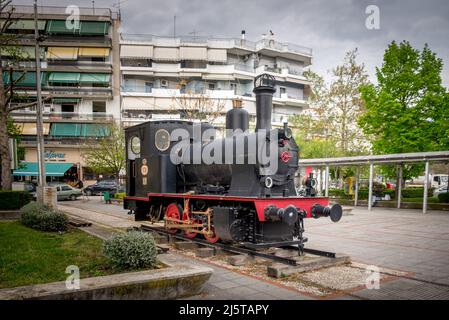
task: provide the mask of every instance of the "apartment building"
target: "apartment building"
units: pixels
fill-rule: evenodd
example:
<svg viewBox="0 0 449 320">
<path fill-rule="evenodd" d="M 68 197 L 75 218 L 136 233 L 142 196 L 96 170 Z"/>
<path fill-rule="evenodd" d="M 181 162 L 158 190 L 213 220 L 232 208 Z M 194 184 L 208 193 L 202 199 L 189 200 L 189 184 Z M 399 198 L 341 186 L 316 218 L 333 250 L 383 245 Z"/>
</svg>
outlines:
<svg viewBox="0 0 449 320">
<path fill-rule="evenodd" d="M 120 121 L 120 81 L 119 34 L 120 16 L 109 9 L 99 8 L 79 8 L 79 23 L 65 23 L 70 18 L 66 7 L 52 7 L 38 6 L 38 27 L 41 38 L 40 47 L 42 97 L 51 95 L 51 99 L 45 102 L 43 111 L 47 176 L 51 179 L 64 180 L 93 180 L 97 178 L 86 166 L 83 155 L 88 145 L 95 143 L 95 139 L 108 135 L 108 124 L 112 121 Z M 7 32 L 18 36 L 20 49 L 24 58 L 14 68 L 12 80 L 16 81 L 24 71 L 24 76 L 14 85 L 14 90 L 18 97 L 11 104 L 36 100 L 36 85 L 34 39 L 34 15 L 32 6 L 15 6 L 14 18 L 19 18 L 9 28 Z M 13 120 L 22 132 L 21 145 L 25 151 L 22 168 L 14 171 L 16 179 L 32 178 L 37 176 L 36 124 L 36 109 L 33 107 L 12 113 Z M 1 50 L 4 71 L 3 78 L 6 84 L 10 83 L 11 77 L 8 67 L 10 58 L 7 50 Z"/>
<path fill-rule="evenodd" d="M 310 84 L 303 75 L 304 68 L 311 65 L 312 49 L 264 38 L 256 42 L 246 40 L 242 31 L 242 37 L 238 39 L 231 38 L 225 39 L 206 37 L 181 37 L 173 38 L 148 35 L 121 35 L 120 51 L 121 71 L 122 122 L 128 126 L 152 119 L 165 118 L 188 118 L 189 114 L 185 109 L 185 105 L 196 106 L 188 101 L 197 99 L 210 105 L 213 111 L 219 111 L 220 115 L 213 119 L 217 126 L 223 126 L 225 112 L 233 107 L 233 101 L 239 100 L 248 111 L 253 121 L 255 114 L 255 98 L 252 92 L 254 78 L 261 73 L 268 73 L 276 77 L 276 93 L 274 99 L 273 122 L 280 126 L 292 116 L 299 113 L 308 106 L 307 100 L 310 89 Z"/>
</svg>

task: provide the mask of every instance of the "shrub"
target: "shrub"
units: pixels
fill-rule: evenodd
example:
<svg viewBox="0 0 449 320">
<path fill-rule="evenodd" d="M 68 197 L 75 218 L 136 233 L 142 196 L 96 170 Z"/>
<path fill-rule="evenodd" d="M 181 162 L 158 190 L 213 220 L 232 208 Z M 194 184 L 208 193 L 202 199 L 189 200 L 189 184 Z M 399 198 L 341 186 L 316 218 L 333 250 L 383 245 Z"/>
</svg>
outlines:
<svg viewBox="0 0 449 320">
<path fill-rule="evenodd" d="M 424 188 L 406 188 L 402 190 L 402 198 L 422 198 L 424 193 Z M 428 197 L 432 197 L 433 195 L 433 189 L 431 188 L 429 188 L 428 193 Z"/>
<path fill-rule="evenodd" d="M 438 195 L 439 204 L 440 203 L 449 203 L 449 193 L 442 193 Z"/>
<path fill-rule="evenodd" d="M 126 269 L 131 269 L 154 268 L 157 262 L 157 248 L 153 236 L 150 234 L 137 231 L 132 231 L 127 233 L 115 235 L 114 237 L 104 242 L 103 251 L 105 255 L 109 260 L 111 264 L 114 268 L 123 270 Z"/>
<path fill-rule="evenodd" d="M 59 231 L 63 231 L 67 230 L 68 223 L 68 219 L 65 214 L 60 211 L 52 209 L 49 207 L 36 202 L 32 202 L 24 206 L 21 210 L 21 221 L 25 226 L 41 231 L 55 232 Z"/>
<path fill-rule="evenodd" d="M 0 191 L 0 209 L 3 210 L 17 210 L 19 209 L 30 202 L 30 196 L 29 192 L 25 191 Z"/>
<path fill-rule="evenodd" d="M 115 199 L 118 199 L 123 200 L 126 195 L 126 193 L 115 193 L 114 196 Z"/>
</svg>

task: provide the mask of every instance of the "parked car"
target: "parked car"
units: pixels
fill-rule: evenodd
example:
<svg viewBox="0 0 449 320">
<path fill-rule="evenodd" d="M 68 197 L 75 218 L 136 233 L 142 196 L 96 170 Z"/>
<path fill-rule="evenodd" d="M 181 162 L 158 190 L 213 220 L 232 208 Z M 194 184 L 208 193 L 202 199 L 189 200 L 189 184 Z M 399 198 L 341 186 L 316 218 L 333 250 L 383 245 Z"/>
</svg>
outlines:
<svg viewBox="0 0 449 320">
<path fill-rule="evenodd" d="M 113 180 L 103 180 L 89 186 L 84 189 L 84 193 L 89 196 L 94 195 L 98 195 L 104 192 L 116 193 L 118 190 L 118 184 Z"/>
<path fill-rule="evenodd" d="M 58 201 L 63 200 L 71 200 L 73 201 L 82 196 L 82 193 L 80 189 L 74 188 L 67 184 L 58 184 L 56 185 L 51 185 L 55 187 L 56 187 L 57 195 L 57 199 Z"/>
<path fill-rule="evenodd" d="M 448 188 L 447 184 L 445 185 L 443 185 L 435 189 L 433 193 L 434 197 L 438 197 L 438 195 L 442 193 L 446 193 L 448 192 Z"/>
</svg>

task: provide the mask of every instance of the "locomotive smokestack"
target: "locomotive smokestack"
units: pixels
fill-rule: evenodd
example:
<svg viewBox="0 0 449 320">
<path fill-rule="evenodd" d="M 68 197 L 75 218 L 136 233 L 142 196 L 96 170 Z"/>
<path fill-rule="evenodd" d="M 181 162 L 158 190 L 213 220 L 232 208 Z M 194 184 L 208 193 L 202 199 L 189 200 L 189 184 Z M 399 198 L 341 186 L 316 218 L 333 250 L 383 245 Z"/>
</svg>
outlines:
<svg viewBox="0 0 449 320">
<path fill-rule="evenodd" d="M 261 129 L 266 130 L 271 130 L 272 104 L 273 95 L 276 91 L 275 86 L 275 78 L 268 74 L 262 74 L 255 78 L 254 83 L 254 92 L 256 96 L 256 132 Z"/>
</svg>

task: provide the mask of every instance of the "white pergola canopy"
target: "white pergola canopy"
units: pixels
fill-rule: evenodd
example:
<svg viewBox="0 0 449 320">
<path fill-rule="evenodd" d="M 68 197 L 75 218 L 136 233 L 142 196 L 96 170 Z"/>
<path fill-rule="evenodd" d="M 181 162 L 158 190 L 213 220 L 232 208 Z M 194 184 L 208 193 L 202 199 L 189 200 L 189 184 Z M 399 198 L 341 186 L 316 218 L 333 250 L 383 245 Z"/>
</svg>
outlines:
<svg viewBox="0 0 449 320">
<path fill-rule="evenodd" d="M 427 212 L 428 193 L 429 183 L 429 174 L 430 162 L 449 162 L 449 151 L 440 151 L 438 152 L 429 152 L 411 153 L 380 155 L 362 156 L 333 158 L 309 159 L 303 159 L 299 160 L 299 167 L 316 167 L 320 168 L 325 167 L 325 196 L 329 197 L 329 170 L 330 166 L 336 167 L 349 166 L 357 166 L 356 180 L 355 187 L 356 185 L 354 204 L 356 207 L 358 202 L 358 183 L 359 179 L 358 175 L 359 171 L 358 166 L 370 165 L 369 182 L 368 211 L 372 211 L 373 182 L 374 170 L 374 165 L 399 165 L 399 176 L 402 180 L 402 168 L 404 163 L 416 163 L 425 162 L 425 176 L 423 200 L 423 213 Z M 398 209 L 401 205 L 401 186 L 400 183 L 397 188 Z"/>
</svg>

